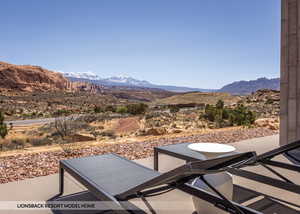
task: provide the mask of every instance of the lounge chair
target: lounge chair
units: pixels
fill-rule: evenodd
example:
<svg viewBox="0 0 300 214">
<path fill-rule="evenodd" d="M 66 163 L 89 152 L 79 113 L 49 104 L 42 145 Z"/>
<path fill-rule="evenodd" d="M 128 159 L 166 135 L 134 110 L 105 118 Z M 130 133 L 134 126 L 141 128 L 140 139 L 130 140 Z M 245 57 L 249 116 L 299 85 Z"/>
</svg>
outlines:
<svg viewBox="0 0 300 214">
<path fill-rule="evenodd" d="M 178 189 L 193 196 L 195 196 L 215 205 L 217 207 L 230 213 L 241 214 L 260 214 L 260 212 L 226 199 L 225 197 L 209 184 L 204 175 L 214 173 L 222 172 L 232 168 L 238 168 L 249 162 L 253 162 L 256 155 L 252 152 L 224 156 L 219 158 L 203 161 L 191 162 L 165 173 L 161 173 L 145 167 L 114 154 L 109 154 L 105 155 L 66 160 L 60 162 L 60 193 L 48 201 L 58 201 L 75 200 L 75 196 L 62 196 L 64 189 L 64 171 L 67 172 L 88 189 L 88 192 L 80 193 L 83 199 L 82 193 L 87 198 L 91 197 L 99 201 L 104 201 L 111 202 L 104 210 L 112 210 L 112 213 L 136 213 L 136 206 L 132 210 L 131 204 L 127 203 L 130 199 L 141 198 L 152 213 L 156 213 L 146 199 L 148 197 L 154 196 L 165 193 L 174 189 Z M 215 193 L 204 191 L 192 185 L 191 181 L 199 176 Z M 69 213 L 76 213 L 75 209 Z M 96 212 L 86 212 L 90 214 Z M 138 210 L 139 214 L 143 211 Z M 96 213 L 103 213 L 99 211 Z"/>
<path fill-rule="evenodd" d="M 273 150 L 262 154 L 257 156 L 256 161 L 251 163 L 249 162 L 246 164 L 249 166 L 256 166 L 258 165 L 263 167 L 275 175 L 278 179 L 260 174 L 243 169 L 235 169 L 231 168 L 229 171 L 233 174 L 259 182 L 266 184 L 292 192 L 300 195 L 300 186 L 285 176 L 278 172 L 275 168 L 279 168 L 295 172 L 300 173 L 300 140 L 292 143 L 282 146 Z M 280 155 L 284 155 L 289 161 L 290 159 L 290 164 L 273 160 L 273 159 Z"/>
</svg>

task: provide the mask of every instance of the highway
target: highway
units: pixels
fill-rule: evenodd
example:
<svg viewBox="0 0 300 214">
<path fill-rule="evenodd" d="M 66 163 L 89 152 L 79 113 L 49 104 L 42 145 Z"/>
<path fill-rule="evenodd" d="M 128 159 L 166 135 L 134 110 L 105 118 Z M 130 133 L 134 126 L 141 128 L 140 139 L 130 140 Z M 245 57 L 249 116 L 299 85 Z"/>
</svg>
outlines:
<svg viewBox="0 0 300 214">
<path fill-rule="evenodd" d="M 12 124 L 14 128 L 15 127 L 22 126 L 27 126 L 40 125 L 47 124 L 53 122 L 57 119 L 67 119 L 72 117 L 75 118 L 79 117 L 79 115 L 72 115 L 67 117 L 49 118 L 32 119 L 22 120 L 4 121 L 4 123 L 6 123 L 8 125 Z"/>
</svg>

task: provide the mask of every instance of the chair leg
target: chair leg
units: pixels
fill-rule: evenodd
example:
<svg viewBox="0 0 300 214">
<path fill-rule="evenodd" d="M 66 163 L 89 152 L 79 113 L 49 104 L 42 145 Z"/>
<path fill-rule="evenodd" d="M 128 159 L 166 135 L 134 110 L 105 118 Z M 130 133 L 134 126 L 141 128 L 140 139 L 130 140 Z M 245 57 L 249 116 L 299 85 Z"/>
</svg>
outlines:
<svg viewBox="0 0 300 214">
<path fill-rule="evenodd" d="M 64 170 L 61 166 L 60 168 L 59 175 L 59 195 L 63 195 L 64 191 Z"/>
<path fill-rule="evenodd" d="M 154 170 L 158 171 L 159 170 L 158 167 L 159 169 L 158 164 L 158 151 L 154 149 Z"/>
<path fill-rule="evenodd" d="M 59 169 L 59 193 L 56 195 L 47 200 L 48 201 L 52 201 L 56 199 L 62 195 L 63 195 L 64 191 L 64 170 L 61 166 Z"/>
</svg>

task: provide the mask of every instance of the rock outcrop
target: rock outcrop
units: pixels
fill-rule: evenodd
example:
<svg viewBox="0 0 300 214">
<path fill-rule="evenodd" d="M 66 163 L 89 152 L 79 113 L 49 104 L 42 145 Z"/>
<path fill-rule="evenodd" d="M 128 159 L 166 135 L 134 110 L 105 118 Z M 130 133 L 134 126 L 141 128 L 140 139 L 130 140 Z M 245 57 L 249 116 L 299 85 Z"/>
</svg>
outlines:
<svg viewBox="0 0 300 214">
<path fill-rule="evenodd" d="M 260 118 L 262 119 L 257 119 L 254 124 L 256 127 L 260 127 L 267 128 L 273 130 L 279 130 L 279 119 L 273 118 Z"/>
<path fill-rule="evenodd" d="M 254 93 L 243 98 L 243 102 L 245 106 L 247 106 L 250 110 L 255 112 L 257 117 L 260 118 L 277 118 L 279 117 L 280 107 L 280 92 L 275 90 L 271 90 L 265 89 L 263 90 L 259 90 Z"/>
<path fill-rule="evenodd" d="M 27 91 L 31 92 L 36 91 L 46 91 L 63 90 L 68 88 L 69 81 L 65 78 L 59 73 L 48 70 L 38 66 L 24 65 L 15 65 L 3 62 L 0 62 L 0 90 L 5 91 L 3 90 L 16 91 Z"/>
</svg>

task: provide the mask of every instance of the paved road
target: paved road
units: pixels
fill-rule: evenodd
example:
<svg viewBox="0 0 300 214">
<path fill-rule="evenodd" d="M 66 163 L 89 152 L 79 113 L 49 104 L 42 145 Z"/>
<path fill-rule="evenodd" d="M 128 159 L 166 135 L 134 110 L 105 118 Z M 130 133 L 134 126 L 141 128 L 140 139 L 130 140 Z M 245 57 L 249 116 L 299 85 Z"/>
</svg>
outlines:
<svg viewBox="0 0 300 214">
<path fill-rule="evenodd" d="M 41 119 L 36 119 L 22 120 L 6 121 L 4 122 L 7 124 L 12 124 L 14 126 L 29 126 L 34 125 L 45 124 L 50 123 L 55 121 L 55 118 L 45 118 Z"/>
<path fill-rule="evenodd" d="M 40 119 L 34 119 L 22 120 L 6 121 L 5 122 L 7 125 L 11 124 L 15 127 L 20 126 L 28 126 L 37 125 L 41 125 L 53 122 L 58 118 L 42 118 Z M 74 118 L 79 117 L 79 115 L 70 115 L 72 116 L 64 117 L 58 117 L 61 119 L 65 118 L 66 119 L 73 117 Z"/>
</svg>

